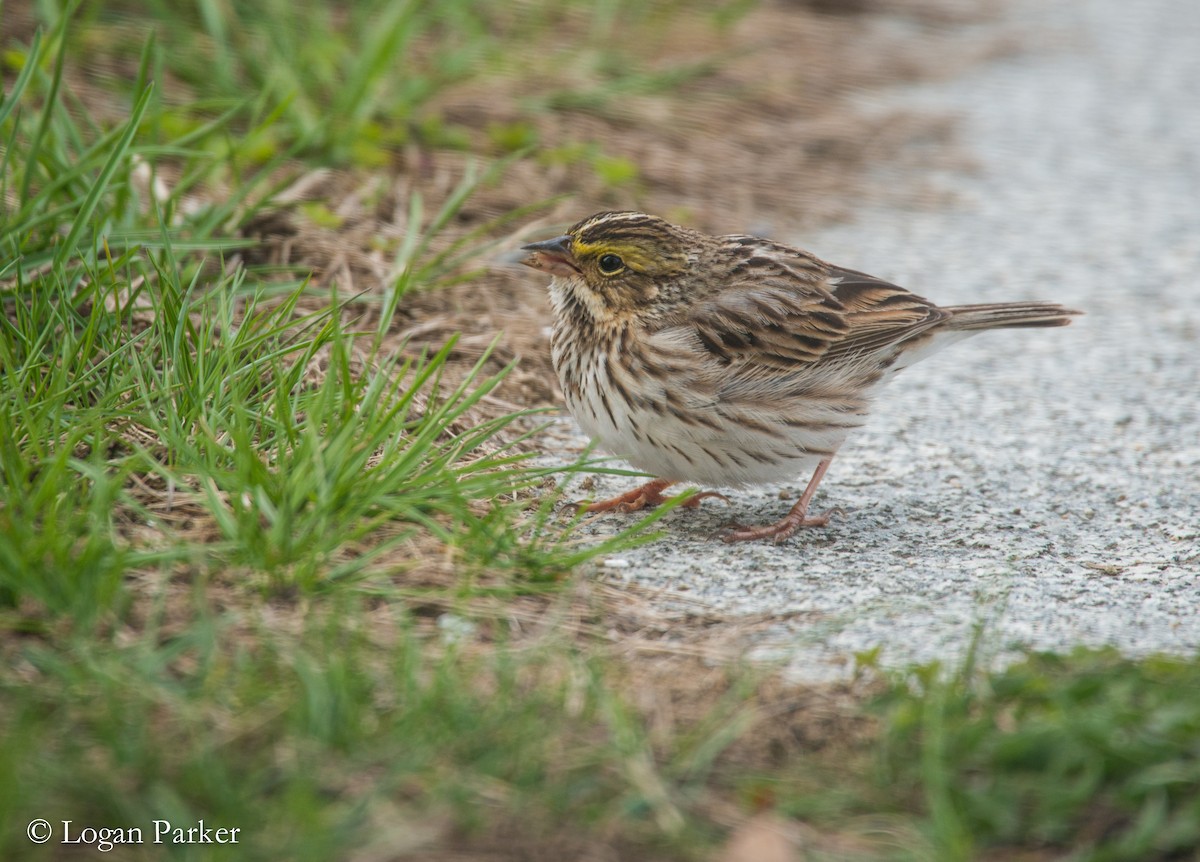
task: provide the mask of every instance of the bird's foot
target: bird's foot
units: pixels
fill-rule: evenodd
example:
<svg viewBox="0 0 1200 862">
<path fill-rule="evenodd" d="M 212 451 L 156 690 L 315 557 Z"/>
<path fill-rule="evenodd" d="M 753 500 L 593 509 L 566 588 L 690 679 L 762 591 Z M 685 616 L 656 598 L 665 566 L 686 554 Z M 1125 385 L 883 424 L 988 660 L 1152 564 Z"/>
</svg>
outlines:
<svg viewBox="0 0 1200 862">
<path fill-rule="evenodd" d="M 581 513 L 592 513 L 612 511 L 631 512 L 659 506 L 675 498 L 664 496 L 661 492 L 674 483 L 667 480 L 657 479 L 623 494 L 604 500 L 591 503 L 579 502 L 573 504 Z M 687 508 L 697 508 L 702 500 L 709 497 L 715 497 L 730 503 L 726 495 L 713 491 L 706 491 L 696 494 L 680 504 Z"/>
<path fill-rule="evenodd" d="M 720 533 L 718 538 L 727 543 L 771 539 L 777 544 L 784 542 L 794 534 L 800 527 L 822 527 L 827 525 L 831 515 L 838 510 L 834 509 L 815 516 L 808 516 L 803 512 L 789 512 L 784 518 L 773 524 L 756 527 L 735 526 Z"/>
</svg>

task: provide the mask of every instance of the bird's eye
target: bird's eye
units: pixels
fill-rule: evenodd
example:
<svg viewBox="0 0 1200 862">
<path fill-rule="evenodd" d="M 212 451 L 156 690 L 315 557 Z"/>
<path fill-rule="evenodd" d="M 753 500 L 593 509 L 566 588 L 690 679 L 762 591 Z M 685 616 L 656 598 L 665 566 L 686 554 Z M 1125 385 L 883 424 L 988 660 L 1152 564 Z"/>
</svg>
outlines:
<svg viewBox="0 0 1200 862">
<path fill-rule="evenodd" d="M 603 254 L 598 261 L 598 265 L 601 273 L 607 275 L 614 275 L 621 271 L 624 267 L 623 260 L 618 256 L 614 254 Z"/>
</svg>

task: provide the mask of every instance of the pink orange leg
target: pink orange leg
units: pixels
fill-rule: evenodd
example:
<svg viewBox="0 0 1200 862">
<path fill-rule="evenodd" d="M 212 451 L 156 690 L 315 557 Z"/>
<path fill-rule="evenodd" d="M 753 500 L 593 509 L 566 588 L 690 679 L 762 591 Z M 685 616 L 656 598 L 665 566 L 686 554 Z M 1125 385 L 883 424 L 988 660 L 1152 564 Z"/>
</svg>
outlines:
<svg viewBox="0 0 1200 862">
<path fill-rule="evenodd" d="M 767 538 L 773 538 L 776 543 L 783 542 L 801 527 L 825 526 L 828 522 L 831 511 L 809 518 L 807 511 L 813 496 L 832 460 L 831 456 L 820 462 L 799 500 L 781 520 L 773 524 L 760 527 L 740 527 L 728 531 L 721 536 L 722 540 L 729 543 Z"/>
<path fill-rule="evenodd" d="M 575 504 L 580 511 L 589 513 L 610 511 L 631 512 L 660 505 L 671 499 L 663 496 L 662 491 L 674 483 L 672 480 L 656 479 L 632 490 L 609 499 L 592 503 L 581 503 Z M 728 498 L 718 492 L 706 491 L 695 495 L 681 505 L 688 508 L 696 508 L 702 499 L 709 497 L 716 497 L 728 502 Z"/>
</svg>

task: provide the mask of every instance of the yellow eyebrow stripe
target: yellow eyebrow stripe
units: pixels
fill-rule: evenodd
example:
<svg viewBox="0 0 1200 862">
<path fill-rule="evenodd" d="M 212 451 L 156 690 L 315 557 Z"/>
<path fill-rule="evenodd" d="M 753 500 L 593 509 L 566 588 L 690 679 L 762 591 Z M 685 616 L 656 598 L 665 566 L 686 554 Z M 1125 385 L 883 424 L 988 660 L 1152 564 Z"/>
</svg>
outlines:
<svg viewBox="0 0 1200 862">
<path fill-rule="evenodd" d="M 572 242 L 572 253 L 576 258 L 591 257 L 597 257 L 603 254 L 610 253 L 620 256 L 628 268 L 640 270 L 645 270 L 653 265 L 653 259 L 647 256 L 642 248 L 634 244 L 611 242 L 585 242 L 575 238 Z"/>
</svg>

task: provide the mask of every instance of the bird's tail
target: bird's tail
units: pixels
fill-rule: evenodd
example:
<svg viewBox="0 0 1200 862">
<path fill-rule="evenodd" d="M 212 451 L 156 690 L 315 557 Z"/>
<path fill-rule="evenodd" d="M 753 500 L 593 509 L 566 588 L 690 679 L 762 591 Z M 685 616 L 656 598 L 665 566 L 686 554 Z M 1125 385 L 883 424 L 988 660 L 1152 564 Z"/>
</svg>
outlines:
<svg viewBox="0 0 1200 862">
<path fill-rule="evenodd" d="M 973 331 L 998 328 L 1045 327 L 1065 326 L 1071 322 L 1071 317 L 1083 313 L 1052 302 L 1031 301 L 1023 302 L 978 304 L 945 307 L 944 311 L 949 312 L 950 316 L 941 326 L 948 330 Z"/>
</svg>

